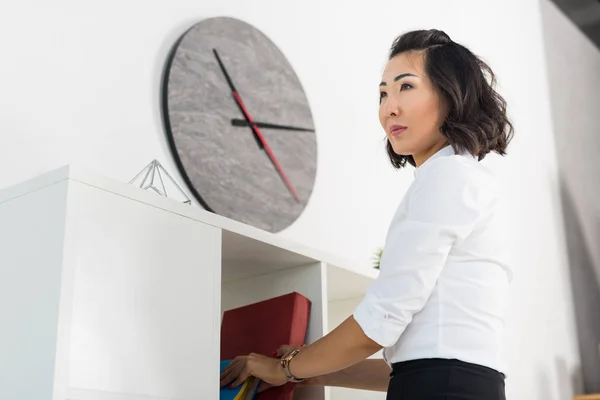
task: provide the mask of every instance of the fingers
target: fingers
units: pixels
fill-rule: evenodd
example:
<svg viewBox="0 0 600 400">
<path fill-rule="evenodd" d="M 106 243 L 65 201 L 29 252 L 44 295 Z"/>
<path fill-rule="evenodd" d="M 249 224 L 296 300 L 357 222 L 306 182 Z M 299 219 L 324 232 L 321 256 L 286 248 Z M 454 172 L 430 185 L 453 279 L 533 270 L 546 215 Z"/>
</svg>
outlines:
<svg viewBox="0 0 600 400">
<path fill-rule="evenodd" d="M 223 387 L 231 384 L 235 379 L 238 375 L 235 371 L 229 371 L 229 372 L 223 375 L 224 374 L 221 375 L 220 386 L 221 387 Z"/>
<path fill-rule="evenodd" d="M 230 371 L 231 369 L 235 368 L 238 363 L 242 362 L 245 358 L 244 356 L 237 356 L 239 357 L 235 357 L 224 369 L 222 373 L 223 374 Z"/>
<path fill-rule="evenodd" d="M 220 375 L 220 387 L 225 387 L 223 386 L 230 385 L 238 377 L 244 368 L 246 361 L 246 357 L 239 356 L 233 359 L 227 366 Z"/>
<path fill-rule="evenodd" d="M 280 375 L 279 366 L 278 362 L 271 357 L 268 357 L 262 354 L 252 353 L 246 356 L 239 356 L 233 359 L 224 369 L 220 376 L 220 387 L 229 386 L 231 389 L 237 387 L 244 383 L 250 376 L 255 376 L 264 382 L 258 387 L 261 392 L 276 384 L 278 385 L 286 382 L 278 383 L 283 379 Z M 279 348 L 277 353 L 281 356 L 298 347 L 292 346 L 286 345 Z"/>
<path fill-rule="evenodd" d="M 233 369 L 237 368 L 237 366 L 240 362 L 241 361 L 239 357 L 236 357 L 227 365 L 221 373 L 221 377 L 228 375 Z"/>
<path fill-rule="evenodd" d="M 236 378 L 230 386 L 232 388 L 238 387 L 238 386 L 242 384 L 248 379 L 250 375 L 245 367 Z"/>
<path fill-rule="evenodd" d="M 230 372 L 224 375 L 221 375 L 220 382 L 220 387 L 223 387 L 229 385 L 233 382 L 237 375 L 231 371 L 228 371 Z"/>
</svg>

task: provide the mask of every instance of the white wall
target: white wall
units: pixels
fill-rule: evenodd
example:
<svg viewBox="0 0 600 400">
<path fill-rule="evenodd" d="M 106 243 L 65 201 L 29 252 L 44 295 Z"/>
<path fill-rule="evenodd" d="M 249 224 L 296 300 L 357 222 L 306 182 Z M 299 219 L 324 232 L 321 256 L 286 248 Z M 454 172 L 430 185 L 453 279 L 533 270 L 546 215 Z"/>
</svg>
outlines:
<svg viewBox="0 0 600 400">
<path fill-rule="evenodd" d="M 600 393 L 600 357 L 597 349 L 600 343 L 600 256 L 600 179 L 598 179 L 600 168 L 600 115 L 598 111 L 600 104 L 600 51 L 553 3 L 544 0 L 542 4 L 543 30 L 545 37 L 549 84 L 554 128 L 559 155 L 561 191 L 571 273 L 571 282 L 574 294 L 580 351 L 583 369 L 582 374 L 586 391 Z"/>
<path fill-rule="evenodd" d="M 377 119 L 377 87 L 389 45 L 396 35 L 408 29 L 438 27 L 486 58 L 496 70 L 518 131 L 509 156 L 504 161 L 492 156 L 486 163 L 500 172 L 507 189 L 506 226 L 516 273 L 508 336 L 510 368 L 508 386 L 510 399 L 559 399 L 562 390 L 556 364 L 571 371 L 578 364 L 565 253 L 554 150 L 543 53 L 538 0 L 490 2 L 472 0 L 404 2 L 393 0 L 373 0 L 357 4 L 308 0 L 302 2 L 226 0 L 120 1 L 88 2 L 58 1 L 22 1 L 0 6 L 0 48 L 4 57 L 0 67 L 0 188 L 72 161 L 126 182 L 153 158 L 158 158 L 174 174 L 161 127 L 159 109 L 159 82 L 161 69 L 171 44 L 189 25 L 204 17 L 226 15 L 247 20 L 272 38 L 293 64 L 309 96 L 318 130 L 319 166 L 315 191 L 303 217 L 283 235 L 324 250 L 369 263 L 373 248 L 382 244 L 388 221 L 413 176 L 410 170 L 395 173 L 386 163 L 381 131 Z"/>
</svg>

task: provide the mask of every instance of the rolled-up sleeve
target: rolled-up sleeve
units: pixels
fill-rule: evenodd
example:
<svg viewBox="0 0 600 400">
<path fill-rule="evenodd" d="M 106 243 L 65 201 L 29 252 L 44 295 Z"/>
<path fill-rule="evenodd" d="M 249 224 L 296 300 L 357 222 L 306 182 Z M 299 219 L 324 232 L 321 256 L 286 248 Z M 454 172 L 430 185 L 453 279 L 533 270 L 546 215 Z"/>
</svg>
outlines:
<svg viewBox="0 0 600 400">
<path fill-rule="evenodd" d="M 383 347 L 394 346 L 415 314 L 423 308 L 433 289 L 454 243 L 465 239 L 493 200 L 486 177 L 479 169 L 456 157 L 444 157 L 430 161 L 420 173 L 407 194 L 404 207 L 397 213 L 389 228 L 380 264 L 381 271 L 352 315 L 367 336 Z"/>
</svg>

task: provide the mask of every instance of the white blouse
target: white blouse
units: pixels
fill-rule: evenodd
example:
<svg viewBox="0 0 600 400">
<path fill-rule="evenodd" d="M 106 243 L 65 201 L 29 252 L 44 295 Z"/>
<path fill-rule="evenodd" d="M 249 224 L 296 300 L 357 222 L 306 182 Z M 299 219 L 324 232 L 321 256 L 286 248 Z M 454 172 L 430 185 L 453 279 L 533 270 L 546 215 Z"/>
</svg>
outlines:
<svg viewBox="0 0 600 400">
<path fill-rule="evenodd" d="M 506 241 L 501 234 L 496 208 L 498 198 L 492 174 L 470 155 L 457 155 L 450 145 L 435 154 L 415 170 L 415 178 L 399 206 L 389 228 L 380 264 L 380 273 L 369 289 L 364 299 L 354 311 L 354 317 L 367 336 L 384 347 L 383 356 L 388 364 L 414 359 L 433 358 L 456 359 L 489 367 L 501 372 L 505 369 L 502 351 L 502 337 L 507 289 L 512 276 L 502 248 Z"/>
</svg>

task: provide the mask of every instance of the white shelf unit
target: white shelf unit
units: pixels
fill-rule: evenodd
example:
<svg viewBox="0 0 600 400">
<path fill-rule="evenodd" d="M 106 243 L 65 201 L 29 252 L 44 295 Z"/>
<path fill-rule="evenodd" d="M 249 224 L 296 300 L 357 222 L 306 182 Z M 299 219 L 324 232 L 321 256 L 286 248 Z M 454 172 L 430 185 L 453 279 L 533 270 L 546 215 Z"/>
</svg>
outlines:
<svg viewBox="0 0 600 400">
<path fill-rule="evenodd" d="M 26 400 L 189 400 L 218 399 L 220 325 L 223 311 L 293 291 L 308 297 L 312 303 L 307 342 L 314 342 L 349 315 L 376 275 L 376 271 L 286 240 L 281 237 L 124 183 L 108 179 L 80 168 L 67 166 L 0 191 L 0 398 Z M 351 393 L 329 388 L 306 388 L 297 390 L 295 400 L 384 398 L 381 394 Z"/>
</svg>

